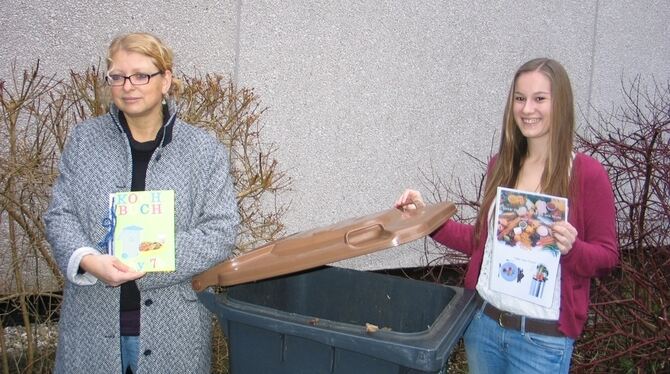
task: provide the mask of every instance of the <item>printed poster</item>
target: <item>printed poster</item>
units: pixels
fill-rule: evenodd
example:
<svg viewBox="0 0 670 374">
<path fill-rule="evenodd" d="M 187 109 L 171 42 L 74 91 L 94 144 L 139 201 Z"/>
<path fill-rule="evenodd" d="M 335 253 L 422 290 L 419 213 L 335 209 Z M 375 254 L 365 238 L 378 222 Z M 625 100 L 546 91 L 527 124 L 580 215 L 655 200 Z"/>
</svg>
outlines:
<svg viewBox="0 0 670 374">
<path fill-rule="evenodd" d="M 150 272 L 175 271 L 174 202 L 174 190 L 162 190 L 160 191 L 143 191 L 121 192 L 110 194 L 110 219 L 113 224 L 113 237 L 110 246 L 110 254 L 118 258 L 126 264 L 139 271 Z"/>
<path fill-rule="evenodd" d="M 556 284 L 560 258 L 560 252 L 552 235 L 551 227 L 553 223 L 567 220 L 568 199 L 564 198 L 500 187 L 497 191 L 495 211 L 496 221 L 496 236 L 494 240 L 491 275 L 491 289 L 503 293 L 546 307 L 551 307 L 553 302 L 554 288 Z"/>
</svg>

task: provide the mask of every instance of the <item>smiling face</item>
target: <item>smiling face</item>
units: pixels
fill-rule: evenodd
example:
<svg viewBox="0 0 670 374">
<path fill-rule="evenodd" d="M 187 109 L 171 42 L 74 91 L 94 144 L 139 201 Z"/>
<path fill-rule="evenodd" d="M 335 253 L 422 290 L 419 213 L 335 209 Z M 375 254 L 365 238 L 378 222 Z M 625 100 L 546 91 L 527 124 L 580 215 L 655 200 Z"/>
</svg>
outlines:
<svg viewBox="0 0 670 374">
<path fill-rule="evenodd" d="M 147 85 L 133 85 L 127 78 L 122 86 L 111 86 L 111 92 L 112 98 L 117 107 L 124 113 L 129 120 L 135 120 L 160 121 L 162 114 L 162 97 L 167 94 L 170 87 L 172 75 L 169 70 L 151 77 Z M 108 72 L 109 76 L 115 74 L 126 76 L 141 73 L 150 75 L 160 71 L 155 65 L 151 58 L 140 53 L 120 49 L 112 55 L 110 68 Z"/>
<path fill-rule="evenodd" d="M 551 119 L 552 105 L 551 84 L 550 80 L 542 73 L 538 71 L 522 73 L 517 79 L 514 87 L 513 108 L 513 114 L 517 126 L 525 138 L 530 142 L 543 142 L 548 144 L 549 136 L 551 129 Z"/>
</svg>

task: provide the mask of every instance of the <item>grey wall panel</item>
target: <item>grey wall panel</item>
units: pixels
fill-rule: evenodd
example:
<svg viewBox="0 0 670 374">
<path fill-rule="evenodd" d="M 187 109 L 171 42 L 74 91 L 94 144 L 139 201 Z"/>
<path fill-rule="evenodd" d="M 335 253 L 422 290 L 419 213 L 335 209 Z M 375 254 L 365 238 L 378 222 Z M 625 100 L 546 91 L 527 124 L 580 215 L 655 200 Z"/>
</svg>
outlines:
<svg viewBox="0 0 670 374">
<path fill-rule="evenodd" d="M 255 87 L 269 108 L 265 120 L 269 137 L 280 145 L 279 158 L 294 177 L 294 191 L 281 197 L 292 204 L 287 220 L 289 233 L 388 208 L 405 186 L 422 187 L 420 172 L 434 167 L 438 175 L 472 176 L 472 163 L 465 152 L 484 159 L 490 154 L 492 140 L 499 130 L 505 98 L 513 72 L 521 63 L 533 57 L 550 56 L 564 62 L 577 82 L 588 82 L 595 17 L 595 5 L 574 1 L 557 4 L 514 5 L 510 2 L 480 3 L 428 2 L 420 4 L 382 1 L 310 2 L 253 1 L 242 5 L 240 36 L 240 83 Z M 422 260 L 405 249 L 345 262 L 357 267 L 371 268 L 414 263 Z M 586 100 L 588 85 L 579 83 L 575 89 L 579 99 Z"/>
<path fill-rule="evenodd" d="M 0 46 L 0 78 L 10 77 L 12 61 L 21 69 L 32 66 L 39 57 L 44 72 L 63 77 L 71 69 L 80 70 L 102 61 L 104 67 L 107 46 L 113 37 L 121 33 L 135 31 L 148 31 L 159 35 L 175 52 L 177 70 L 191 73 L 196 69 L 202 72 L 232 73 L 234 69 L 234 57 L 236 34 L 237 4 L 234 0 L 213 2 L 205 0 L 183 1 L 171 0 L 158 2 L 152 1 L 102 1 L 47 0 L 43 1 L 8 1 L 0 14 L 0 36 L 3 40 Z"/>
<path fill-rule="evenodd" d="M 667 85 L 670 78 L 670 7 L 668 1 L 656 0 L 641 0 L 633 2 L 621 2 L 601 1 L 598 13 L 597 36 L 595 43 L 593 59 L 591 103 L 596 109 L 610 111 L 621 104 L 623 99 L 622 84 L 628 89 L 632 79 L 639 75 L 643 81 L 652 86 L 654 78 L 658 83 Z M 595 118 L 593 109 L 589 107 L 583 109 L 591 118 Z"/>
<path fill-rule="evenodd" d="M 277 159 L 294 180 L 293 189 L 277 198 L 292 205 L 286 218 L 287 234 L 388 208 L 399 193 L 409 185 L 426 191 L 420 173 L 433 170 L 443 180 L 454 174 L 467 180 L 476 176 L 469 154 L 485 160 L 497 143 L 504 102 L 513 72 L 521 63 L 533 57 L 549 56 L 562 62 L 570 74 L 579 111 L 591 116 L 590 105 L 605 109 L 620 98 L 620 81 L 641 73 L 663 82 L 670 79 L 670 44 L 667 1 L 608 2 L 567 0 L 558 2 L 478 1 L 289 1 L 270 0 L 248 1 L 93 1 L 4 1 L 0 18 L 0 78 L 5 78 L 14 59 L 23 67 L 40 57 L 46 70 L 58 74 L 97 63 L 112 37 L 122 31 L 147 30 L 161 35 L 176 51 L 178 68 L 185 71 L 230 73 L 242 86 L 254 87 L 267 109 L 263 117 L 264 140 L 278 144 Z M 401 248 L 343 263 L 348 266 L 372 268 L 414 265 L 424 261 L 420 250 Z"/>
</svg>

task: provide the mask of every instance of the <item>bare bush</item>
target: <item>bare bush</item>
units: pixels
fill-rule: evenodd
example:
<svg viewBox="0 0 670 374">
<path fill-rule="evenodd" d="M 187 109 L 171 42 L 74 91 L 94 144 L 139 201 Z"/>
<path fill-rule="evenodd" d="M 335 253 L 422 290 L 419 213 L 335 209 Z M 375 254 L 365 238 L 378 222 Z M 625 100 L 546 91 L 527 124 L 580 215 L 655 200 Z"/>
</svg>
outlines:
<svg viewBox="0 0 670 374">
<path fill-rule="evenodd" d="M 613 275 L 594 283 L 592 290 L 590 318 L 583 337 L 577 344 L 574 365 L 576 370 L 587 372 L 601 372 L 619 368 L 623 372 L 641 371 L 650 373 L 670 371 L 670 323 L 668 319 L 670 304 L 670 82 L 647 86 L 639 77 L 623 87 L 624 103 L 615 113 L 599 113 L 595 123 L 590 123 L 577 141 L 580 149 L 598 158 L 607 169 L 614 188 L 621 264 Z"/>
</svg>

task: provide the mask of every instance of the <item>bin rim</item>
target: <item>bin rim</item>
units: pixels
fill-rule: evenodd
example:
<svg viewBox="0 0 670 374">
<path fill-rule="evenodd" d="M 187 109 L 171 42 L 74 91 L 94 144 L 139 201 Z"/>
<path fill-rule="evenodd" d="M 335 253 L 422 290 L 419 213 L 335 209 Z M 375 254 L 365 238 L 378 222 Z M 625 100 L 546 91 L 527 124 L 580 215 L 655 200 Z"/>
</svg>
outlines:
<svg viewBox="0 0 670 374">
<path fill-rule="evenodd" d="M 402 278 L 403 282 L 420 282 L 425 285 L 429 284 L 434 287 L 446 288 L 451 290 L 455 302 L 449 302 L 436 317 L 434 323 L 419 331 L 406 332 L 387 329 L 382 327 L 374 331 L 367 331 L 365 325 L 357 325 L 347 322 L 338 321 L 305 314 L 288 313 L 275 308 L 237 299 L 228 295 L 228 290 L 224 289 L 220 292 L 214 294 L 218 303 L 225 305 L 227 309 L 252 314 L 299 325 L 308 325 L 318 329 L 334 330 L 350 334 L 366 335 L 372 339 L 377 339 L 411 341 L 415 344 L 419 341 L 423 341 L 447 328 L 445 315 L 452 314 L 456 310 L 463 307 L 463 300 L 468 298 L 468 291 L 462 288 L 445 284 L 424 282 L 419 280 Z M 358 270 L 325 266 L 320 269 L 309 269 L 317 271 L 327 270 L 349 272 L 358 272 Z M 210 292 L 204 291 L 198 295 Z"/>
</svg>

